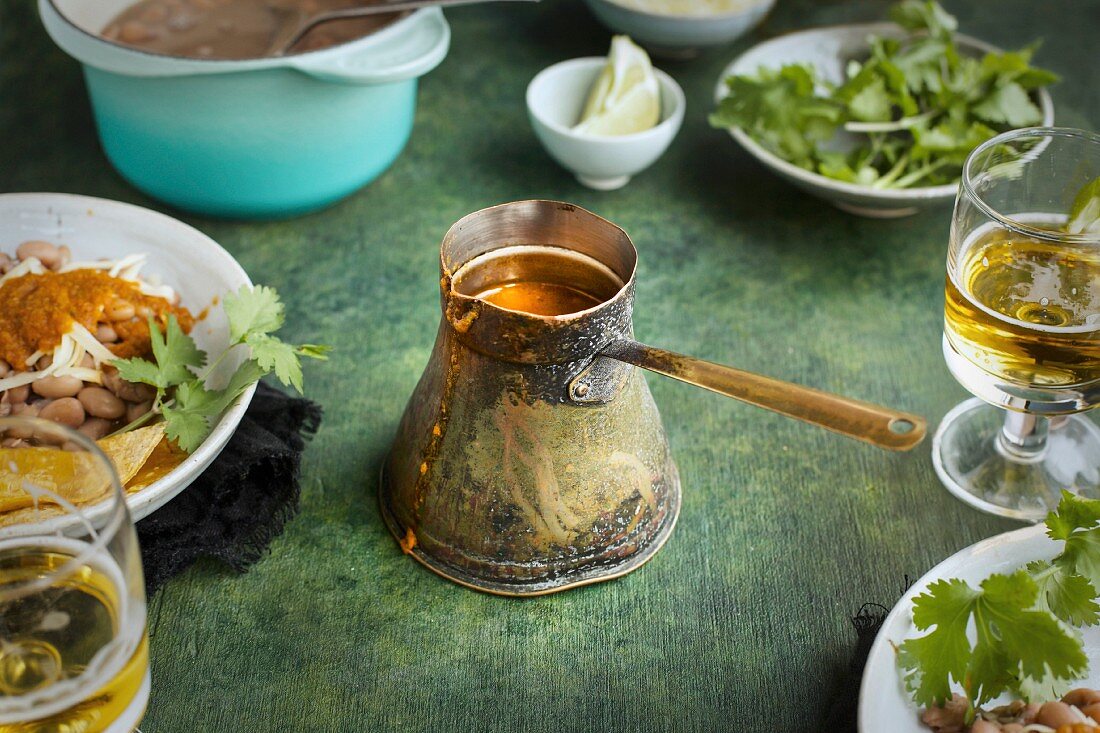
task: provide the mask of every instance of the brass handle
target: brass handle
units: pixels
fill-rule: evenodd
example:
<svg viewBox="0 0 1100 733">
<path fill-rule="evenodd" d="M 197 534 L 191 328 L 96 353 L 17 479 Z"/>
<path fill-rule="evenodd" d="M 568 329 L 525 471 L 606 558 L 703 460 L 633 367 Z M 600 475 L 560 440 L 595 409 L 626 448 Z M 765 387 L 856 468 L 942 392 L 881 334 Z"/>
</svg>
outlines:
<svg viewBox="0 0 1100 733">
<path fill-rule="evenodd" d="M 618 340 L 601 350 L 601 355 L 658 373 L 691 384 L 864 441 L 882 448 L 899 451 L 910 450 L 923 440 L 927 426 L 924 418 L 861 401 L 786 382 L 649 346 L 630 340 Z"/>
</svg>

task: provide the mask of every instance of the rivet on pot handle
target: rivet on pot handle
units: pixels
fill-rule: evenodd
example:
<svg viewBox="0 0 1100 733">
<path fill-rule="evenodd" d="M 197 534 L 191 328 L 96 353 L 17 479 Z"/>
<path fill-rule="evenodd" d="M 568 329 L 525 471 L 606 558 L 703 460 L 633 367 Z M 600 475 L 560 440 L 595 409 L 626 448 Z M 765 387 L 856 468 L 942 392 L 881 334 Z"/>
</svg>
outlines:
<svg viewBox="0 0 1100 733">
<path fill-rule="evenodd" d="M 782 381 L 624 339 L 613 342 L 603 349 L 593 362 L 570 383 L 569 392 L 571 400 L 582 404 L 602 401 L 593 391 L 591 376 L 596 364 L 604 357 L 636 366 L 697 386 L 864 441 L 882 448 L 899 451 L 910 450 L 923 440 L 927 426 L 924 418 L 861 401 Z"/>
</svg>

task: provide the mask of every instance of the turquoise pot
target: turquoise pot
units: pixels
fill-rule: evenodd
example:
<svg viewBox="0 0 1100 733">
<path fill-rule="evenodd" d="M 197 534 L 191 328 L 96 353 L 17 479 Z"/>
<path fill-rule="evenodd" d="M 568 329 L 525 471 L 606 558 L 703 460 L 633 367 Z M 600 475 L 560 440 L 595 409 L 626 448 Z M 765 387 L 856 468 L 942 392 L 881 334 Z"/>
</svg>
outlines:
<svg viewBox="0 0 1100 733">
<path fill-rule="evenodd" d="M 44 24 L 57 43 L 82 63 L 102 146 L 112 165 L 138 189 L 173 206 L 208 215 L 237 218 L 277 218 L 297 215 L 327 206 L 376 179 L 396 160 L 409 138 L 414 122 L 418 77 L 440 63 L 449 45 L 449 28 L 438 9 L 416 12 L 371 37 L 323 51 L 284 58 L 241 61 L 210 61 L 149 54 L 108 42 L 93 34 L 117 8 L 98 13 L 103 19 L 88 19 L 81 0 L 39 0 Z"/>
</svg>

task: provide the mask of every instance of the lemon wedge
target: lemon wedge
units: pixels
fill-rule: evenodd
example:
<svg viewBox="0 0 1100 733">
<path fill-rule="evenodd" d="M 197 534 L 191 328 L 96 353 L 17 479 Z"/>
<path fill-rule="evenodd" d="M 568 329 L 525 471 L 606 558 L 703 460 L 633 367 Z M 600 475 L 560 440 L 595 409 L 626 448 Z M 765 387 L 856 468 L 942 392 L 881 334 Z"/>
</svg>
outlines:
<svg viewBox="0 0 1100 733">
<path fill-rule="evenodd" d="M 580 133 L 604 136 L 626 135 L 643 131 L 656 126 L 660 119 L 660 93 L 659 84 L 648 55 L 627 36 L 619 35 L 613 37 L 606 65 L 590 91 L 579 122 L 573 129 Z"/>
</svg>

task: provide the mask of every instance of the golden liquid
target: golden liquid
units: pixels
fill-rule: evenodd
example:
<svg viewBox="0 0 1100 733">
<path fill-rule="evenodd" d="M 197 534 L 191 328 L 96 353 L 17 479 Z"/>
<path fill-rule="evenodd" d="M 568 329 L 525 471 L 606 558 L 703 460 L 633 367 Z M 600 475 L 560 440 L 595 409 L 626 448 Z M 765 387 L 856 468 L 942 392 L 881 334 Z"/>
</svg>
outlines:
<svg viewBox="0 0 1100 733">
<path fill-rule="evenodd" d="M 594 258 L 569 249 L 552 245 L 514 245 L 490 251 L 464 264 L 454 276 L 453 285 L 456 291 L 509 310 L 541 316 L 561 316 L 577 313 L 597 306 L 614 297 L 624 286 L 623 280 L 604 264 Z"/>
<path fill-rule="evenodd" d="M 534 281 L 518 281 L 501 284 L 477 293 L 475 297 L 507 309 L 539 315 L 550 316 L 572 314 L 598 305 L 603 301 L 586 292 L 566 285 Z"/>
<path fill-rule="evenodd" d="M 102 733 L 134 702 L 148 668 L 148 644 L 145 632 L 127 661 L 107 678 L 102 675 L 118 665 L 96 660 L 96 670 L 88 670 L 96 655 L 119 634 L 120 596 L 117 580 L 92 565 L 85 565 L 52 586 L 30 595 L 0 602 L 0 714 L 7 699 L 47 689 L 65 681 L 75 686 L 73 702 L 61 711 L 34 720 L 11 723 L 0 722 L 0 733 Z M 50 573 L 75 558 L 71 553 L 38 547 L 21 547 L 0 551 L 0 590 Z M 81 675 L 88 677 L 85 690 L 78 684 Z"/>
<path fill-rule="evenodd" d="M 945 333 L 956 350 L 977 366 L 1005 380 L 1028 386 L 1065 387 L 1084 384 L 1100 379 L 1100 246 L 1069 246 L 1038 240 L 1005 230 L 996 230 L 980 237 L 964 252 L 954 280 L 949 273 L 946 285 Z"/>
</svg>

